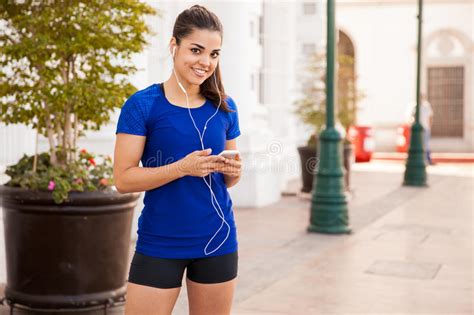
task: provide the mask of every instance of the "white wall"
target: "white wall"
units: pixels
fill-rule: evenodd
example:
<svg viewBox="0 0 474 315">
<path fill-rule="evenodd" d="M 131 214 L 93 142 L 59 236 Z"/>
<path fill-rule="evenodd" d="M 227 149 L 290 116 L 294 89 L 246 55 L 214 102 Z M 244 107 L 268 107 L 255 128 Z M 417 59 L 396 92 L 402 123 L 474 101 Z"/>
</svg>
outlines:
<svg viewBox="0 0 474 315">
<path fill-rule="evenodd" d="M 307 72 L 308 62 L 308 56 L 303 50 L 303 44 L 313 44 L 316 50 L 315 51 L 325 50 L 326 32 L 325 18 L 326 14 L 326 0 L 313 0 L 311 1 L 299 1 L 291 2 L 296 15 L 295 17 L 296 29 L 294 34 L 289 36 L 294 36 L 296 40 L 295 47 L 295 68 L 294 87 L 291 92 L 295 100 L 301 98 L 303 94 L 301 89 L 308 76 Z M 310 134 L 313 133 L 312 127 L 304 125 L 298 120 L 296 120 L 298 136 L 296 143 L 298 146 L 305 145 Z M 316 7 L 316 12 L 312 15 L 305 15 L 303 8 L 305 2 L 310 3 L 314 3 Z"/>
<path fill-rule="evenodd" d="M 286 189 L 288 181 L 300 176 L 300 167 L 297 150 L 298 140 L 305 136 L 299 132 L 299 122 L 293 113 L 293 103 L 295 99 L 295 93 L 299 86 L 295 80 L 298 48 L 296 44 L 297 23 L 298 11 L 299 6 L 286 2 L 264 3 L 264 54 L 263 58 L 264 70 L 264 106 L 268 109 L 270 128 L 272 133 L 266 144 L 266 154 L 274 158 L 274 172 L 278 179 L 281 191 Z"/>
<path fill-rule="evenodd" d="M 224 26 L 224 41 L 221 58 L 224 81 L 227 93 L 234 98 L 239 107 L 240 126 L 242 134 L 237 140 L 239 149 L 242 154 L 244 167 L 240 183 L 230 190 L 235 205 L 243 207 L 260 207 L 278 201 L 280 197 L 280 190 L 277 172 L 272 171 L 271 167 L 275 162 L 275 157 L 266 154 L 266 147 L 272 136 L 272 132 L 269 122 L 269 109 L 259 102 L 258 74 L 262 65 L 262 48 L 259 42 L 259 18 L 262 13 L 262 5 L 261 1 L 245 2 L 235 2 L 209 1 L 207 6 L 218 15 Z M 254 27 L 254 34 L 251 36 L 251 23 Z M 255 80 L 252 85 L 252 74 Z"/>
</svg>

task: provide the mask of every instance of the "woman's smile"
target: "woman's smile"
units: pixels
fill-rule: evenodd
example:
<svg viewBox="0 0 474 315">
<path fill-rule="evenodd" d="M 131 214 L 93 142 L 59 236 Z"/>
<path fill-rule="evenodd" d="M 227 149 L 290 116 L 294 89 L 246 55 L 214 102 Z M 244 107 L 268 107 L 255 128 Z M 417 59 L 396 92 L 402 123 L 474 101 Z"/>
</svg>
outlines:
<svg viewBox="0 0 474 315">
<path fill-rule="evenodd" d="M 190 68 L 192 69 L 194 74 L 200 78 L 204 78 L 206 75 L 207 71 L 204 70 L 200 68 L 196 68 L 192 67 Z"/>
</svg>

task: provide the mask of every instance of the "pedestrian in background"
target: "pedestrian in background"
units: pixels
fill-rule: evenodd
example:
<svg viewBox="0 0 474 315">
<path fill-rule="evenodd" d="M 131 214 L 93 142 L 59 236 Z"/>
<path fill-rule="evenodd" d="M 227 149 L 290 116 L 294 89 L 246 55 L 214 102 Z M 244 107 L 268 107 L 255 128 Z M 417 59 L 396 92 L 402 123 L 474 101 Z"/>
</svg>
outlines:
<svg viewBox="0 0 474 315">
<path fill-rule="evenodd" d="M 425 152 L 426 160 L 429 165 L 433 165 L 436 164 L 432 161 L 431 154 L 430 142 L 431 138 L 431 130 L 433 123 L 434 113 L 432 107 L 425 94 L 423 92 L 420 96 L 420 123 L 423 127 L 424 131 L 423 143 Z M 410 124 L 413 124 L 415 120 L 416 110 L 416 103 L 410 105 Z"/>
</svg>

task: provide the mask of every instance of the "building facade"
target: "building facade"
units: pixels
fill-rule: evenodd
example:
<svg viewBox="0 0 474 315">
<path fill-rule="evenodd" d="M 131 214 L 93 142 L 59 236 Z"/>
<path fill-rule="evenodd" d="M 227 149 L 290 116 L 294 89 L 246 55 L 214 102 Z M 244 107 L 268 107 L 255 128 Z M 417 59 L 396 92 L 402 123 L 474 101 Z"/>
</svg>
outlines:
<svg viewBox="0 0 474 315">
<path fill-rule="evenodd" d="M 358 75 L 358 86 L 367 96 L 359 103 L 358 124 L 375 127 L 376 151 L 394 151 L 396 144 L 396 128 L 407 120 L 408 105 L 414 102 L 416 93 L 417 16 L 417 1 L 399 0 L 378 1 L 374 0 L 338 0 L 337 5 L 337 25 L 340 31 L 346 34 L 354 46 L 356 71 Z M 473 94 L 474 26 L 474 0 L 425 0 L 423 10 L 423 28 L 421 78 L 422 90 L 432 105 L 434 113 L 431 148 L 435 152 L 474 152 L 474 103 Z"/>
</svg>

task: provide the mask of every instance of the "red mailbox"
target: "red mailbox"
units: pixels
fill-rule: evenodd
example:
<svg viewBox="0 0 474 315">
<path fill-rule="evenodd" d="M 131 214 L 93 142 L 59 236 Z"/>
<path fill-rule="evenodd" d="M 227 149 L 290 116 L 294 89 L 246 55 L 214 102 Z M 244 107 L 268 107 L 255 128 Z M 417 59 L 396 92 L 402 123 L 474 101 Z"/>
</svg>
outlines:
<svg viewBox="0 0 474 315">
<path fill-rule="evenodd" d="M 372 127 L 366 126 L 351 126 L 349 129 L 349 138 L 354 146 L 355 150 L 355 156 L 356 162 L 369 162 L 375 147 L 374 132 Z"/>
</svg>

